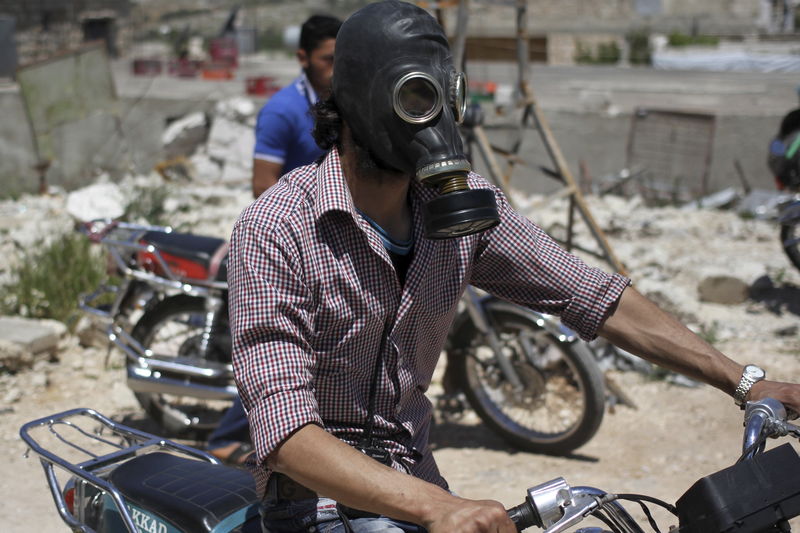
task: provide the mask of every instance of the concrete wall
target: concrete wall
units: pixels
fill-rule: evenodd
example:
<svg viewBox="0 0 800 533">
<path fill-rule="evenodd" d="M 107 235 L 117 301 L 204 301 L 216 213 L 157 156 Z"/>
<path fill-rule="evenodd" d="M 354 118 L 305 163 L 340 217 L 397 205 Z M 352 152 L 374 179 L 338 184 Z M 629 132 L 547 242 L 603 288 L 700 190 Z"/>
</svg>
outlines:
<svg viewBox="0 0 800 533">
<path fill-rule="evenodd" d="M 115 174 L 126 173 L 149 173 L 162 158 L 161 136 L 168 121 L 194 110 L 209 110 L 214 103 L 188 100 L 134 99 L 121 99 L 119 115 L 99 113 L 54 129 L 52 135 L 55 157 L 46 173 L 46 181 L 50 185 L 73 189 L 90 184 L 98 172 L 105 171 Z M 35 168 L 37 161 L 35 146 L 23 103 L 16 88 L 8 88 L 0 92 L 0 116 L 5 117 L 0 123 L 0 197 L 15 196 L 22 192 L 36 192 L 39 187 L 39 175 Z"/>
<path fill-rule="evenodd" d="M 632 117 L 628 114 L 613 116 L 596 113 L 580 113 L 544 110 L 543 114 L 576 180 L 580 179 L 580 162 L 584 161 L 589 173 L 595 182 L 604 176 L 617 174 L 626 166 L 626 150 Z M 774 181 L 766 165 L 767 144 L 776 131 L 781 117 L 757 116 L 718 116 L 713 147 L 711 168 L 708 185 L 711 192 L 730 187 L 742 188 L 734 166 L 734 160 L 739 159 L 747 180 L 753 188 L 774 190 Z M 562 188 L 561 184 L 538 170 L 539 165 L 554 169 L 537 129 L 529 129 L 524 133 L 522 146 L 519 153 L 529 165 L 517 166 L 512 173 L 512 185 L 522 191 L 529 193 L 550 193 Z M 493 144 L 503 145 L 510 134 L 506 131 L 488 128 L 487 133 Z M 475 169 L 485 174 L 487 168 L 479 159 Z"/>
</svg>

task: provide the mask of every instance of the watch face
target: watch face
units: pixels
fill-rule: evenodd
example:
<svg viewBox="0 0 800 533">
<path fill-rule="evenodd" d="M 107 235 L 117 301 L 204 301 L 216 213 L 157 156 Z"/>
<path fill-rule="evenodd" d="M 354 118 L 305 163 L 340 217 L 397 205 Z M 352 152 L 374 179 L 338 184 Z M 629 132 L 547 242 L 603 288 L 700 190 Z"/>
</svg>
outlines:
<svg viewBox="0 0 800 533">
<path fill-rule="evenodd" d="M 749 378 L 753 380 L 759 380 L 764 378 L 765 374 L 764 370 L 757 366 L 753 365 L 747 365 L 744 370 L 745 375 Z"/>
</svg>

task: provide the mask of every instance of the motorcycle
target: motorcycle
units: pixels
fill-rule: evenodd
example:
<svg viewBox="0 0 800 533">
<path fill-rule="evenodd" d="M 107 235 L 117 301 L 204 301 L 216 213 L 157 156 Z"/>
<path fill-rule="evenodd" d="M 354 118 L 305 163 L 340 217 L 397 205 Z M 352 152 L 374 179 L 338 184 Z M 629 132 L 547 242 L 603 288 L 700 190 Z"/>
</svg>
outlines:
<svg viewBox="0 0 800 533">
<path fill-rule="evenodd" d="M 79 227 L 88 238 L 107 249 L 112 272 L 122 281 L 104 286 L 81 298 L 80 308 L 104 320 L 108 339 L 127 356 L 127 383 L 146 413 L 174 435 L 205 433 L 213 429 L 236 393 L 231 366 L 231 341 L 228 323 L 227 242 L 221 239 L 175 232 L 171 228 L 141 225 L 109 220 L 96 220 Z M 445 403 L 456 404 L 455 410 L 464 408 L 459 399 L 462 394 L 484 422 L 514 446 L 528 451 L 566 454 L 590 440 L 600 426 L 605 411 L 606 391 L 604 376 L 590 347 L 554 318 L 481 294 L 476 288 L 467 288 L 446 344 Z"/>
<path fill-rule="evenodd" d="M 800 270 L 800 187 L 796 192 L 793 199 L 785 203 L 781 208 L 779 216 L 779 222 L 781 227 L 780 234 L 780 240 L 783 248 L 788 258 L 797 269 Z"/>
<path fill-rule="evenodd" d="M 261 532 L 253 477 L 241 469 L 223 466 L 206 453 L 117 423 L 91 409 L 73 409 L 26 423 L 20 430 L 21 437 L 39 459 L 60 517 L 73 531 L 106 533 Z M 678 526 L 669 530 L 678 533 L 758 533 L 791 531 L 788 520 L 800 514 L 800 457 L 788 442 L 765 452 L 767 439 L 790 435 L 800 439 L 800 426 L 789 423 L 782 403 L 770 398 L 746 403 L 742 455 L 734 465 L 699 479 L 672 505 L 649 495 L 617 494 L 586 486 L 571 486 L 562 477 L 528 488 L 524 502 L 507 510 L 518 531 L 537 526 L 547 533 L 560 533 L 574 527 L 589 516 L 597 518 L 610 529 L 591 527 L 579 529 L 575 533 L 645 533 L 621 502 L 632 501 L 641 505 L 654 532 L 660 531 L 646 504 L 660 505 L 678 518 Z M 85 460 L 78 463 L 64 458 L 59 446 Z M 55 469 L 68 475 L 62 484 Z"/>
<path fill-rule="evenodd" d="M 788 192 L 791 196 L 778 206 L 779 210 L 778 220 L 780 225 L 780 242 L 788 258 L 796 268 L 800 271 L 800 168 L 798 168 L 798 145 L 800 138 L 800 107 L 787 113 L 782 119 L 778 134 L 769 144 L 767 163 L 774 177 L 777 189 L 782 192 Z"/>
</svg>

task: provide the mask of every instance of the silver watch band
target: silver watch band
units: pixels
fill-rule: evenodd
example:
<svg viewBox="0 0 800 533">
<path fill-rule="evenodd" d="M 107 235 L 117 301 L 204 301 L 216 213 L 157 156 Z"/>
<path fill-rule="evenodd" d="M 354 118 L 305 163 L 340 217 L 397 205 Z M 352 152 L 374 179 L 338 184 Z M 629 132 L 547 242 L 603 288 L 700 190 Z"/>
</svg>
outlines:
<svg viewBox="0 0 800 533">
<path fill-rule="evenodd" d="M 746 397 L 754 384 L 764 379 L 766 374 L 763 369 L 755 365 L 749 364 L 744 367 L 742 375 L 733 395 L 735 404 L 743 408 L 745 403 Z"/>
<path fill-rule="evenodd" d="M 742 406 L 745 402 L 746 395 L 755 383 L 756 381 L 753 380 L 744 375 L 743 375 L 740 381 L 735 390 L 734 395 L 734 401 L 737 406 Z"/>
</svg>

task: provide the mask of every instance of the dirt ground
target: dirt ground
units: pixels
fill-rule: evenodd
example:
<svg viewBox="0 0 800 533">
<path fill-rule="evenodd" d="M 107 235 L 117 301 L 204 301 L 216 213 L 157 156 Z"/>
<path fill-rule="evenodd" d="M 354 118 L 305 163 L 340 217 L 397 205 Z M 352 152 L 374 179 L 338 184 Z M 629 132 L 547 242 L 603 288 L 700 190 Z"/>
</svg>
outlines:
<svg viewBox="0 0 800 533">
<path fill-rule="evenodd" d="M 592 210 L 619 256 L 623 258 L 637 287 L 738 361 L 763 365 L 772 379 L 800 382 L 800 273 L 791 268 L 778 243 L 776 224 L 764 221 L 742 219 L 732 212 L 648 209 L 635 200 L 591 198 Z M 521 503 L 528 488 L 560 476 L 573 485 L 590 485 L 612 492 L 644 493 L 674 503 L 697 479 L 732 464 L 739 457 L 742 434 L 742 414 L 727 395 L 706 386 L 689 388 L 652 380 L 640 374 L 615 372 L 612 376 L 635 402 L 638 408 L 618 407 L 607 413 L 596 437 L 568 458 L 516 452 L 482 426 L 469 413 L 457 422 L 439 423 L 431 436 L 439 466 L 455 491 L 468 498 L 494 498 L 509 506 Z M 0 373 L 0 494 L 0 531 L 6 533 L 66 531 L 49 494 L 43 473 L 35 457 L 24 459 L 25 448 L 17 433 L 24 422 L 71 408 L 91 407 L 118 420 L 142 421 L 143 416 L 131 392 L 126 388 L 121 355 L 113 353 L 106 367 L 106 349 L 82 346 L 72 336 L 65 338 L 53 362 L 41 361 L 32 369 L 13 375 Z M 768 278 L 769 283 L 754 297 L 733 306 L 698 301 L 698 286 L 705 277 L 721 273 L 734 276 L 749 284 Z M 214 234 L 212 225 L 226 229 L 243 202 L 235 200 L 214 209 L 188 209 L 186 216 L 202 213 L 205 224 L 194 230 L 201 234 Z M 554 202 L 546 206 L 531 207 L 532 216 L 548 231 L 557 231 L 564 220 L 564 206 Z M 662 532 L 676 521 L 655 510 Z M 435 380 L 429 394 L 434 397 L 441 388 Z"/>
<path fill-rule="evenodd" d="M 607 413 L 598 434 L 570 457 L 543 456 L 515 451 L 475 421 L 469 412 L 460 421 L 437 424 L 432 441 L 440 467 L 455 491 L 468 498 L 494 498 L 509 506 L 522 502 L 527 488 L 562 475 L 572 485 L 590 485 L 614 492 L 645 493 L 673 503 L 696 479 L 732 464 L 738 456 L 741 439 L 742 416 L 729 397 L 707 386 L 689 388 L 649 379 L 639 374 L 615 372 L 612 376 L 636 402 L 638 408 L 618 407 Z M 35 456 L 24 458 L 25 448 L 17 433 L 24 422 L 65 409 L 81 406 L 93 407 L 114 418 L 141 419 L 133 397 L 125 387 L 122 368 L 102 369 L 104 351 L 73 346 L 65 351 L 60 363 L 39 364 L 36 370 L 16 375 L 16 383 L 26 391 L 22 399 L 3 409 L 0 415 L 3 473 L 0 477 L 0 530 L 8 533 L 65 531 L 48 492 L 43 473 Z M 797 339 L 765 341 L 740 341 L 720 346 L 741 360 L 763 364 L 776 379 L 798 379 Z M 674 522 L 667 514 L 654 510 L 663 532 Z M 432 396 L 439 390 L 435 385 L 431 390 Z"/>
</svg>

